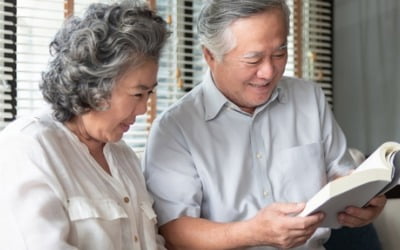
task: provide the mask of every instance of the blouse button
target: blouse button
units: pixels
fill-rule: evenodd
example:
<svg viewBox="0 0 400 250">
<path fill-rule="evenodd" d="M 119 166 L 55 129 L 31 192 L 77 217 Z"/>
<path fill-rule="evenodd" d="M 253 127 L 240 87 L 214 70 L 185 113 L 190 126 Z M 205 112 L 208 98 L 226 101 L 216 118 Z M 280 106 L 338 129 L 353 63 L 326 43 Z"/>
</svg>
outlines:
<svg viewBox="0 0 400 250">
<path fill-rule="evenodd" d="M 124 197 L 124 201 L 125 203 L 129 203 L 130 200 L 129 197 Z"/>
<path fill-rule="evenodd" d="M 134 239 L 135 240 L 133 241 L 138 242 L 138 238 L 135 234 Z"/>
</svg>

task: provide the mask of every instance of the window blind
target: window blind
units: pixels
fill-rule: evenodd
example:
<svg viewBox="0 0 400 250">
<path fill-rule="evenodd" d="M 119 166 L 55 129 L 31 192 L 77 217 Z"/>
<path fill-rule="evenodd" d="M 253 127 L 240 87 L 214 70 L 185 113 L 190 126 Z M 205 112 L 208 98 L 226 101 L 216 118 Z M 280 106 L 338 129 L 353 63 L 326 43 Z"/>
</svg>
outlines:
<svg viewBox="0 0 400 250">
<path fill-rule="evenodd" d="M 332 1 L 328 0 L 304 0 L 302 3 L 302 12 L 301 49 L 303 52 L 301 56 L 302 63 L 302 77 L 307 78 L 320 84 L 326 96 L 328 102 L 333 108 L 333 77 L 332 66 L 333 68 L 332 57 L 333 52 L 332 43 L 333 31 L 332 22 L 333 10 Z"/>
<path fill-rule="evenodd" d="M 295 56 L 299 53 L 296 49 L 298 34 L 298 27 L 296 8 L 295 0 L 288 0 L 286 1 L 291 11 L 290 22 L 290 28 L 287 43 L 288 58 L 287 63 L 284 74 L 286 76 L 297 76 L 296 70 L 297 62 L 298 58 Z"/>
<path fill-rule="evenodd" d="M 111 3 L 117 1 L 115 0 L 64 0 L 67 1 L 73 1 L 73 6 L 74 6 L 73 10 L 73 14 L 76 15 L 81 16 L 83 13 L 91 3 Z"/>
<path fill-rule="evenodd" d="M 10 120 L 14 119 L 15 111 L 12 104 L 15 102 L 15 46 L 15 4 L 11 1 L 2 1 L 0 4 L 0 130 L 4 128 Z"/>
<path fill-rule="evenodd" d="M 46 68 L 49 57 L 49 44 L 56 32 L 63 22 L 64 14 L 64 0 L 25 0 L 21 1 L 17 1 L 17 57 L 17 117 L 29 114 L 43 107 L 45 103 L 39 90 L 39 84 L 41 77 L 41 72 Z"/>
</svg>

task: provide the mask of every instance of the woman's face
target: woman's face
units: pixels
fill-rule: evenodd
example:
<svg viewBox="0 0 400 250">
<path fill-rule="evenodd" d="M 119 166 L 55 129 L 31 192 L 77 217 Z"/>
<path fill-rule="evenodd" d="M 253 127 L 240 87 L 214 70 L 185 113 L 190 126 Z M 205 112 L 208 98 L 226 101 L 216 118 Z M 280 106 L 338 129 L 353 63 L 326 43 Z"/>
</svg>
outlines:
<svg viewBox="0 0 400 250">
<path fill-rule="evenodd" d="M 111 142 L 115 142 L 121 139 L 124 133 L 128 131 L 131 125 L 134 124 L 136 116 L 146 113 L 147 107 L 147 102 L 150 95 L 157 84 L 157 74 L 158 66 L 156 62 L 152 61 L 148 61 L 139 67 L 127 71 L 118 79 L 113 88 L 111 93 L 111 97 L 108 103 L 109 109 L 102 111 L 91 111 L 82 115 L 80 119 L 84 128 L 86 135 L 86 137 L 101 143 Z"/>
</svg>

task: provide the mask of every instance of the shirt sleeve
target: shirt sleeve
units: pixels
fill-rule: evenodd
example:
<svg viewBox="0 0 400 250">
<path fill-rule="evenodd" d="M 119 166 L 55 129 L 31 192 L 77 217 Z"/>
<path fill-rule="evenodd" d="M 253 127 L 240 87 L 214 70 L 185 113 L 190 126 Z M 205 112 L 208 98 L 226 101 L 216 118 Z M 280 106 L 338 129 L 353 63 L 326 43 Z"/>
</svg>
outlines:
<svg viewBox="0 0 400 250">
<path fill-rule="evenodd" d="M 46 156 L 39 145 L 32 139 L 17 134 L 13 135 L 3 136 L 0 140 L 0 197 L 1 201 L 0 212 L 1 231 L 0 236 L 1 245 L 6 249 L 55 250 L 53 249 L 74 250 L 78 249 L 65 242 L 69 232 L 69 221 L 60 200 L 51 188 L 49 174 L 42 170 L 43 164 L 43 160 Z"/>
<path fill-rule="evenodd" d="M 355 164 L 348 151 L 346 139 L 344 133 L 335 119 L 331 109 L 325 98 L 325 95 L 320 87 L 316 87 L 317 89 L 317 96 L 319 101 L 320 117 L 325 156 L 325 161 L 327 168 L 328 179 L 331 180 L 336 178 L 340 176 L 347 175 L 351 170 L 355 168 Z"/>
<path fill-rule="evenodd" d="M 157 120 L 153 123 L 146 147 L 145 156 L 143 162 L 146 180 L 148 188 L 154 199 L 155 205 L 154 207 L 158 217 L 158 224 L 162 225 L 172 220 L 182 216 L 186 216 L 199 217 L 202 197 L 202 185 L 191 156 L 190 150 L 185 142 L 185 136 L 179 125 L 174 122 L 170 117 L 164 117 L 163 120 Z M 168 119 L 168 122 L 164 121 Z"/>
</svg>

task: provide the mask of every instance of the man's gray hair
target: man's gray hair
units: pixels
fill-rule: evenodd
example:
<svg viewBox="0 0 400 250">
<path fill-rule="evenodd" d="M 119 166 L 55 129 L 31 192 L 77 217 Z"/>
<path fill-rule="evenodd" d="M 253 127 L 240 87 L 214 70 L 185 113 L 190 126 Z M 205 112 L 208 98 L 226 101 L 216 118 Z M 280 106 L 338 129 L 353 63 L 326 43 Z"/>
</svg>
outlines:
<svg viewBox="0 0 400 250">
<path fill-rule="evenodd" d="M 40 87 L 45 100 L 51 104 L 56 119 L 62 122 L 70 120 L 75 116 L 80 115 L 92 110 L 103 110 L 108 108 L 107 102 L 111 96 L 111 91 L 115 82 L 128 68 L 137 67 L 149 60 L 158 62 L 162 48 L 169 34 L 165 21 L 140 1 L 130 0 L 112 4 L 93 4 L 89 6 L 82 18 L 74 16 L 67 19 L 55 36 L 54 40 L 50 44 L 50 52 L 53 57 L 48 65 L 48 69 L 42 73 L 42 79 Z"/>
<path fill-rule="evenodd" d="M 229 27 L 236 19 L 247 17 L 273 9 L 281 9 L 285 18 L 285 25 L 287 30 L 287 34 L 289 34 L 289 23 L 290 11 L 285 1 L 286 0 L 206 0 L 198 17 L 197 28 L 201 43 L 205 47 L 220 61 L 227 52 L 234 48 L 235 42 Z"/>
</svg>

